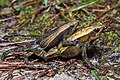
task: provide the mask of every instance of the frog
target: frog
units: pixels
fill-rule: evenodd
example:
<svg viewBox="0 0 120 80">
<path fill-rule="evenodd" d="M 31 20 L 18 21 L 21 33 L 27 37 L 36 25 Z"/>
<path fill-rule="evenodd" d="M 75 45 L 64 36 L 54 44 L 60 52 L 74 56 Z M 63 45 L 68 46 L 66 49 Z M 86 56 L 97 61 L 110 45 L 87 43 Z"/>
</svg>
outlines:
<svg viewBox="0 0 120 80">
<path fill-rule="evenodd" d="M 59 44 L 59 46 L 58 50 L 51 52 L 50 52 L 46 54 L 43 55 L 44 59 L 49 60 L 51 58 L 60 56 L 64 58 L 71 58 L 76 56 L 80 54 L 81 54 L 83 58 L 90 68 L 91 68 L 91 66 L 86 53 L 87 53 L 87 50 L 91 49 L 93 47 L 92 44 L 99 36 L 101 32 L 103 29 L 104 28 L 100 25 L 101 26 L 91 26 L 81 29 L 80 29 L 71 35 L 67 38 L 67 41 L 71 41 L 69 42 L 73 41 L 74 42 L 75 40 L 75 43 L 71 45 L 71 43 L 67 45 L 66 45 L 62 43 Z M 95 33 L 94 33 L 95 32 L 93 31 L 97 29 L 99 29 L 99 31 Z M 93 33 L 95 34 L 93 36 Z"/>
</svg>

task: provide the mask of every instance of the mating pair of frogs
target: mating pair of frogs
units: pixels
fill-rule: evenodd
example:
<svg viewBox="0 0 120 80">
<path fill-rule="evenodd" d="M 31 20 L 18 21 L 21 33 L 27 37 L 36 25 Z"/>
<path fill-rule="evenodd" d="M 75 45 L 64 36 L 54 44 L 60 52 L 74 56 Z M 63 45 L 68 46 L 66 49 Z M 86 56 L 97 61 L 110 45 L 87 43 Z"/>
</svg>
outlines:
<svg viewBox="0 0 120 80">
<path fill-rule="evenodd" d="M 39 44 L 40 50 L 40 52 L 38 53 L 33 53 L 45 59 L 48 59 L 53 57 L 60 56 L 64 58 L 68 58 L 76 56 L 82 53 L 83 59 L 87 62 L 88 62 L 86 52 L 86 51 L 93 46 L 89 45 L 91 43 L 98 38 L 99 34 L 101 31 L 102 26 L 101 25 L 99 26 L 90 26 L 83 28 L 78 27 L 80 26 L 74 26 L 80 22 L 77 21 L 72 21 L 59 27 L 53 30 L 39 38 L 35 41 L 35 44 Z M 94 31 L 95 29 L 99 29 L 99 31 L 95 33 L 94 32 Z M 57 50 L 55 50 L 53 49 L 56 45 L 57 46 Z M 52 52 L 51 50 L 52 48 L 53 50 Z M 28 55 L 28 58 L 30 55 L 32 54 Z M 93 36 L 93 32 L 94 34 Z M 71 32 L 73 33 L 70 33 Z"/>
</svg>

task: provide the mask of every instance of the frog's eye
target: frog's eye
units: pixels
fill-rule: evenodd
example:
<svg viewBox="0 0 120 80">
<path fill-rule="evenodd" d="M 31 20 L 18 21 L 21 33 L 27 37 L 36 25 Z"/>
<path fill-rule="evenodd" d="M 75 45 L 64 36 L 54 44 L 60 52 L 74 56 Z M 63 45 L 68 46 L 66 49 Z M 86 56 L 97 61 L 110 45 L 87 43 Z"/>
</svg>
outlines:
<svg viewBox="0 0 120 80">
<path fill-rule="evenodd" d="M 74 28 L 74 25 L 69 26 L 72 28 Z"/>
<path fill-rule="evenodd" d="M 96 33 L 98 33 L 100 29 L 99 28 L 95 28 L 93 31 Z"/>
</svg>

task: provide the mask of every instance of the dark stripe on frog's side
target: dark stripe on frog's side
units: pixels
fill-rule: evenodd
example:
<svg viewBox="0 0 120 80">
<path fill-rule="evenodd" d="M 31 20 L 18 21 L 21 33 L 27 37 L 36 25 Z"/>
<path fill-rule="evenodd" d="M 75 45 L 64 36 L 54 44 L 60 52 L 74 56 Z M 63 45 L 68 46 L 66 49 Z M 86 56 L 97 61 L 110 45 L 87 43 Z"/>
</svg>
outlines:
<svg viewBox="0 0 120 80">
<path fill-rule="evenodd" d="M 72 25 L 73 25 L 78 21 L 72 21 L 68 23 L 63 25 L 64 26 L 61 26 L 55 29 L 41 37 L 37 40 L 36 39 L 36 43 L 39 43 L 42 48 L 46 51 L 47 51 L 52 48 L 58 45 L 63 38 L 64 35 L 67 34 Z"/>
</svg>

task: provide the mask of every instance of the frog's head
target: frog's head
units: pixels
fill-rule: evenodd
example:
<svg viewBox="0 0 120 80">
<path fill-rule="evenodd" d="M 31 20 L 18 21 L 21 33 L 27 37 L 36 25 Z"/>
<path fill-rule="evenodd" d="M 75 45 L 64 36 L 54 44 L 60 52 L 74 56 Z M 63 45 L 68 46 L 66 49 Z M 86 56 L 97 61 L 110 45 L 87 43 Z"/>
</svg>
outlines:
<svg viewBox="0 0 120 80">
<path fill-rule="evenodd" d="M 102 25 L 100 24 L 98 25 L 90 26 L 82 28 L 78 28 L 80 29 L 77 31 L 68 38 L 68 41 L 73 41 L 77 39 L 79 39 L 87 35 L 91 34 L 91 32 L 98 31 L 99 33 L 99 31 L 102 27 Z"/>
</svg>

